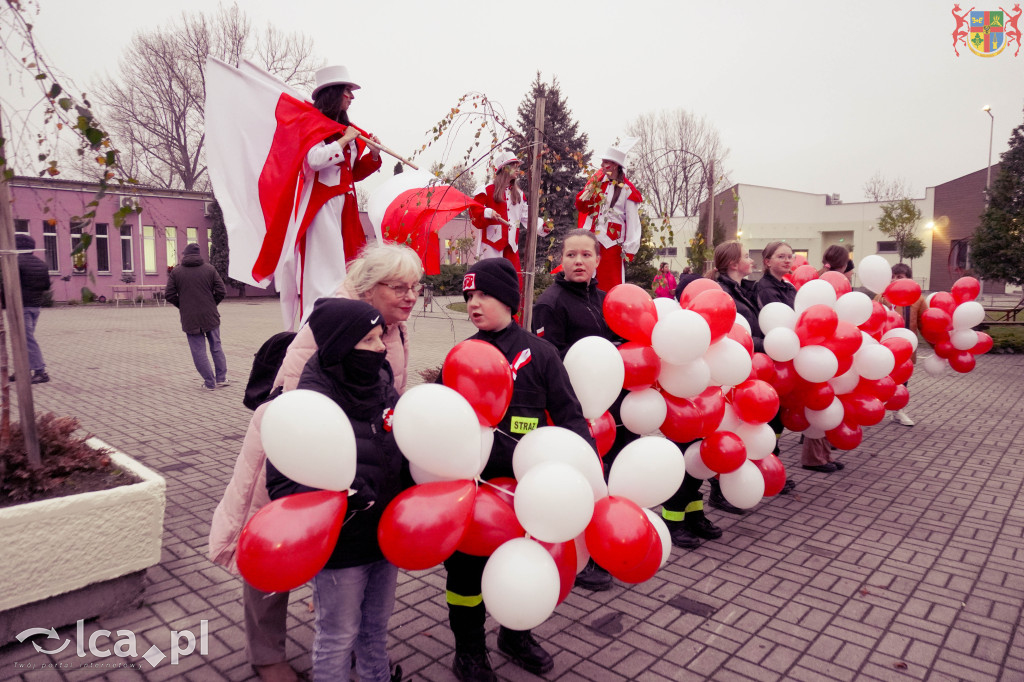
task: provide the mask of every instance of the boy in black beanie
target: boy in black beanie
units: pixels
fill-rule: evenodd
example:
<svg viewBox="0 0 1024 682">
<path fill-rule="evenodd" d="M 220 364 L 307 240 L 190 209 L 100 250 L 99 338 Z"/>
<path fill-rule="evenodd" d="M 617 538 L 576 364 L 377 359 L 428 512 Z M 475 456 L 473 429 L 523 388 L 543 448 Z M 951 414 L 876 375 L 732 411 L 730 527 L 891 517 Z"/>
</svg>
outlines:
<svg viewBox="0 0 1024 682">
<path fill-rule="evenodd" d="M 547 414 L 553 424 L 572 430 L 594 445 L 588 426 L 557 351 L 552 344 L 523 330 L 513 319 L 520 300 L 518 278 L 513 266 L 506 259 L 494 258 L 475 263 L 464 276 L 463 289 L 470 319 L 480 331 L 470 338 L 486 341 L 499 349 L 512 367 L 514 384 L 510 407 L 497 427 L 490 457 L 481 478 L 514 477 L 511 457 L 520 437 L 536 428 L 547 425 Z M 456 648 L 453 670 L 459 680 L 487 681 L 497 679 L 488 659 L 484 625 L 486 616 L 481 593 L 481 577 L 487 558 L 456 552 L 445 564 L 447 571 L 447 596 L 450 626 L 455 636 Z M 501 626 L 498 637 L 498 648 L 519 666 L 537 675 L 550 671 L 554 664 L 552 657 L 540 646 L 529 631 L 516 631 Z"/>
</svg>

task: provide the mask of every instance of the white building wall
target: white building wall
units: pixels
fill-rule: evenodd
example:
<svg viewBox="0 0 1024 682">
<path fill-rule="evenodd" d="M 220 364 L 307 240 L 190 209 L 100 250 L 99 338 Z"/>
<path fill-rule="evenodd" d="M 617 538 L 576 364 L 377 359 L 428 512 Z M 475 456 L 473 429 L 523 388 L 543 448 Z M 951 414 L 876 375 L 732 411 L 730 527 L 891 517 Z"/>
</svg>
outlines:
<svg viewBox="0 0 1024 682">
<path fill-rule="evenodd" d="M 658 228 L 653 235 L 655 247 L 659 249 L 674 247 L 676 251 L 675 256 L 663 255 L 657 255 L 656 262 L 668 262 L 671 270 L 678 275 L 689 263 L 687 256 L 687 249 L 691 240 L 695 235 L 699 221 L 697 216 L 669 218 L 669 228 L 661 227 L 661 221 L 655 221 Z"/>
</svg>

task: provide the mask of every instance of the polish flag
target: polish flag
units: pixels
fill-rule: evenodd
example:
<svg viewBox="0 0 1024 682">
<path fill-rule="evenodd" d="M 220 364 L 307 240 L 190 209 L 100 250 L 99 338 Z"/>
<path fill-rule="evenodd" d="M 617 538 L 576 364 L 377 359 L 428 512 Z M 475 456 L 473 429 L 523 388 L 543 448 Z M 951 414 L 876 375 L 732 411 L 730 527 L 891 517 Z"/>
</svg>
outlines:
<svg viewBox="0 0 1024 682">
<path fill-rule="evenodd" d="M 375 229 L 385 240 L 409 245 L 421 258 L 427 275 L 440 274 L 440 242 L 438 231 L 451 220 L 471 206 L 481 206 L 475 200 L 441 181 L 431 173 L 424 171 L 405 171 L 388 179 L 371 195 L 367 203 L 368 216 Z"/>
</svg>

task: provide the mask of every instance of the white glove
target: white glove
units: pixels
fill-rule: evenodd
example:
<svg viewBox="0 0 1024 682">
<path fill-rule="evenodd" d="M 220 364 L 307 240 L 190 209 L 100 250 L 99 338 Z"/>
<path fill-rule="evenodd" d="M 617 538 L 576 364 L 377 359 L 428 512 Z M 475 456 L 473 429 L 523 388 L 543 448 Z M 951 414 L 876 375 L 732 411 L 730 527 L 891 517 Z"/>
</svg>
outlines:
<svg viewBox="0 0 1024 682">
<path fill-rule="evenodd" d="M 496 219 L 499 217 L 497 213 L 494 209 L 487 207 L 484 211 L 484 215 L 485 219 Z"/>
</svg>

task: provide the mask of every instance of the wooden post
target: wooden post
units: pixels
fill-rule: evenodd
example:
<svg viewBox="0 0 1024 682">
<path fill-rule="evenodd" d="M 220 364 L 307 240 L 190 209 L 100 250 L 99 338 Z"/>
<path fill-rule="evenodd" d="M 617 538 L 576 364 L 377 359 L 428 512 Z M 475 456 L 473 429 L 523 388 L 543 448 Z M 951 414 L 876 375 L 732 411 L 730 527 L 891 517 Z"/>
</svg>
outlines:
<svg viewBox="0 0 1024 682">
<path fill-rule="evenodd" d="M 3 283 L 14 364 L 21 426 L 30 466 L 37 467 L 41 465 L 40 450 L 34 412 L 23 309 L 17 255 L 15 250 L 14 227 L 9 186 L 5 177 L 7 166 L 0 163 L 0 266 L 3 272 Z M 0 157 L 6 158 L 5 151 L 0 142 Z M 3 136 L 2 120 L 0 116 L 0 140 Z M 0 380 L 5 383 L 8 377 L 4 376 Z"/>
<path fill-rule="evenodd" d="M 713 242 L 714 230 L 714 162 L 712 158 L 708 165 L 707 182 L 709 193 L 708 223 L 706 229 L 706 245 L 709 250 L 709 255 L 705 263 L 705 272 L 710 271 L 714 265 L 714 246 Z"/>
<path fill-rule="evenodd" d="M 531 328 L 536 260 L 537 226 L 539 211 L 540 180 L 545 108 L 545 95 L 538 95 L 536 100 L 534 136 L 532 151 L 529 196 L 528 224 L 522 275 L 523 281 L 522 312 L 521 317 L 522 327 L 529 332 Z"/>
</svg>

